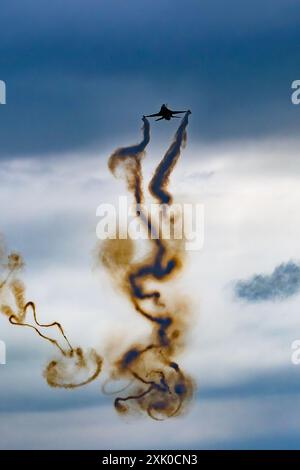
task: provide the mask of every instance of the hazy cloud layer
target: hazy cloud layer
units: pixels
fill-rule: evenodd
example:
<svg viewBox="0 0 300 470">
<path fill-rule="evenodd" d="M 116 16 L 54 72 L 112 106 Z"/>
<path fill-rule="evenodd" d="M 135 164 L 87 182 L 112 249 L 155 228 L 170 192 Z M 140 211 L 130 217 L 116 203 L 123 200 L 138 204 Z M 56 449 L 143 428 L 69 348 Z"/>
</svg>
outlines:
<svg viewBox="0 0 300 470">
<path fill-rule="evenodd" d="M 299 369 L 290 362 L 290 345 L 297 336 L 299 321 L 299 299 L 296 295 L 290 302 L 267 303 L 260 306 L 253 303 L 241 314 L 240 304 L 224 297 L 223 286 L 231 279 L 239 279 L 242 269 L 252 272 L 270 271 L 284 259 L 294 259 L 299 249 L 300 225 L 297 217 L 300 197 L 300 190 L 296 171 L 298 146 L 286 141 L 280 145 L 276 142 L 228 147 L 224 146 L 187 148 L 172 181 L 179 193 L 205 204 L 206 237 L 203 250 L 188 256 L 186 275 L 177 280 L 182 290 L 193 299 L 194 322 L 188 342 L 187 354 L 181 358 L 200 386 L 191 411 L 180 420 L 157 424 L 142 420 L 129 425 L 116 415 L 111 405 L 113 397 L 103 397 L 101 390 L 105 375 L 88 388 L 72 392 L 49 389 L 42 375 L 45 366 L 55 355 L 51 345 L 45 344 L 31 332 L 13 328 L 4 317 L 0 317 L 1 337 L 7 344 L 7 366 L 1 366 L 0 416 L 1 446 L 8 448 L 59 448 L 166 447 L 181 448 L 259 446 L 264 442 L 271 447 L 280 438 L 286 447 L 293 444 L 298 431 L 299 416 L 294 412 L 299 392 Z M 13 201 L 13 210 L 8 203 L 1 209 L 1 227 L 9 247 L 22 251 L 26 261 L 25 275 L 29 298 L 36 300 L 40 318 L 46 321 L 60 320 L 73 343 L 96 348 L 104 354 L 110 340 L 119 341 L 121 348 L 148 334 L 131 309 L 116 292 L 102 270 L 91 270 L 96 239 L 96 209 L 100 202 L 117 202 L 117 197 L 124 194 L 124 182 L 112 180 L 106 168 L 107 155 L 85 154 L 59 156 L 46 159 L 18 159 L 3 163 L 0 169 L 0 195 L 2 201 Z M 161 147 L 150 148 L 144 162 L 150 175 L 160 155 Z M 186 430 L 184 436 L 178 436 L 178 424 Z M 88 430 L 83 438 L 79 431 L 83 426 Z M 282 169 L 282 154 L 285 158 L 284 173 Z M 283 198 L 283 177 L 286 190 Z M 192 153 L 200 157 L 193 160 Z M 279 427 L 284 419 L 285 427 Z"/>
</svg>

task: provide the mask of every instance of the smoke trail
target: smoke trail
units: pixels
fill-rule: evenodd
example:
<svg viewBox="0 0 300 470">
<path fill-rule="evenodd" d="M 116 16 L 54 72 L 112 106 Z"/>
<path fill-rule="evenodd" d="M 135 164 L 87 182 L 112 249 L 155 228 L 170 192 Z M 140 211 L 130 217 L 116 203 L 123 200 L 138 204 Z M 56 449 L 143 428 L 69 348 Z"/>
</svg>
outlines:
<svg viewBox="0 0 300 470">
<path fill-rule="evenodd" d="M 172 197 L 167 190 L 170 175 L 174 168 L 180 155 L 181 148 L 186 142 L 186 128 L 188 124 L 188 117 L 191 113 L 189 110 L 185 115 L 176 133 L 173 141 L 166 153 L 164 157 L 158 166 L 156 170 L 152 179 L 149 184 L 149 190 L 153 196 L 161 202 L 161 203 L 170 204 L 172 203 Z"/>
<path fill-rule="evenodd" d="M 146 117 L 143 117 L 143 140 L 138 144 L 132 146 L 119 148 L 110 156 L 108 164 L 110 171 L 116 176 L 117 167 L 121 165 L 125 166 L 125 173 L 127 181 L 128 190 L 133 192 L 137 204 L 141 204 L 143 201 L 142 178 L 141 161 L 144 155 L 145 149 L 150 140 L 150 124 Z"/>
<path fill-rule="evenodd" d="M 179 414 L 192 395 L 193 389 L 193 382 L 181 369 L 174 358 L 184 345 L 184 333 L 186 329 L 188 309 L 184 301 L 172 296 L 173 305 L 168 306 L 162 297 L 161 289 L 149 289 L 149 281 L 166 282 L 183 267 L 183 240 L 165 240 L 160 230 L 143 210 L 142 161 L 146 147 L 150 140 L 150 125 L 148 120 L 143 116 L 143 140 L 137 145 L 117 149 L 111 156 L 108 164 L 112 173 L 117 176 L 117 169 L 122 168 L 125 172 L 128 190 L 133 193 L 136 205 L 136 213 L 140 218 L 149 236 L 150 247 L 148 254 L 136 262 L 136 249 L 132 239 L 107 240 L 103 243 L 99 258 L 128 296 L 137 313 L 143 316 L 152 326 L 151 338 L 147 342 L 135 344 L 118 358 L 111 373 L 112 378 L 128 379 L 129 383 L 123 390 L 127 390 L 129 394 L 115 398 L 115 407 L 120 412 L 126 412 L 129 405 L 148 414 L 151 418 L 159 420 Z M 29 328 L 35 331 L 39 337 L 53 345 L 57 349 L 58 357 L 49 363 L 43 374 L 50 386 L 71 389 L 86 385 L 97 378 L 102 368 L 102 357 L 93 349 L 84 352 L 80 347 L 73 348 L 67 337 L 61 324 L 56 322 L 45 324 L 38 320 L 35 303 L 31 301 L 26 301 L 25 287 L 18 276 L 24 265 L 22 257 L 17 253 L 6 254 L 0 244 L 0 266 L 2 270 L 0 282 L 0 312 L 6 316 L 12 325 Z M 157 168 L 149 186 L 151 194 L 161 202 L 171 204 L 172 198 L 167 190 L 170 175 L 180 155 L 181 146 L 185 143 L 189 111 L 184 117 L 175 135 L 174 140 Z M 58 333 L 60 339 L 44 333 L 44 329 Z M 26 318 L 32 313 L 33 323 Z M 170 221 L 175 224 L 174 218 Z"/>
<path fill-rule="evenodd" d="M 158 233 L 158 238 L 151 240 L 150 254 L 139 262 L 133 262 L 134 254 L 133 240 L 106 240 L 102 247 L 101 260 L 109 270 L 114 279 L 121 277 L 123 290 L 127 293 L 136 311 L 149 321 L 153 326 L 150 342 L 146 344 L 136 344 L 124 353 L 116 363 L 111 376 L 131 380 L 125 390 L 130 390 L 128 395 L 116 398 L 115 407 L 120 412 L 127 412 L 129 403 L 134 408 L 144 411 L 151 417 L 158 420 L 177 415 L 182 411 L 183 405 L 191 398 L 193 387 L 192 380 L 185 375 L 173 358 L 184 344 L 183 334 L 185 329 L 185 317 L 187 313 L 187 305 L 182 301 L 176 301 L 171 311 L 162 299 L 160 290 L 147 290 L 148 281 L 154 279 L 160 282 L 166 281 L 182 267 L 183 259 L 181 246 L 178 240 L 174 245 L 174 240 L 164 240 L 161 234 L 141 208 L 139 214 L 149 235 L 154 231 Z M 186 113 L 177 131 L 173 142 L 157 169 L 151 183 L 152 193 L 162 201 L 170 203 L 172 199 L 167 192 L 168 179 L 180 154 L 181 147 L 186 138 L 186 127 L 188 123 L 188 113 Z M 136 195 L 140 187 L 129 187 Z M 136 178 L 135 182 L 140 183 L 141 179 Z M 125 169 L 132 176 L 131 170 Z M 138 174 L 141 175 L 141 167 Z"/>
<path fill-rule="evenodd" d="M 49 342 L 56 347 L 59 352 L 59 358 L 50 362 L 45 371 L 44 375 L 49 385 L 56 387 L 69 388 L 75 388 L 87 384 L 96 378 L 100 373 L 102 366 L 102 358 L 92 349 L 86 353 L 80 348 L 73 349 L 60 323 L 54 322 L 47 324 L 40 323 L 37 317 L 35 302 L 30 301 L 26 301 L 24 284 L 17 276 L 24 266 L 24 262 L 22 257 L 19 253 L 13 252 L 6 257 L 4 247 L 0 248 L 1 258 L 2 278 L 0 284 L 0 312 L 6 316 L 11 324 L 16 326 L 29 328 L 33 330 L 43 339 Z M 41 330 L 55 328 L 58 332 L 62 340 L 62 344 L 56 339 L 43 333 Z M 31 311 L 33 318 L 33 324 L 27 321 L 28 311 Z M 78 381 L 78 376 L 84 376 L 84 380 Z"/>
</svg>

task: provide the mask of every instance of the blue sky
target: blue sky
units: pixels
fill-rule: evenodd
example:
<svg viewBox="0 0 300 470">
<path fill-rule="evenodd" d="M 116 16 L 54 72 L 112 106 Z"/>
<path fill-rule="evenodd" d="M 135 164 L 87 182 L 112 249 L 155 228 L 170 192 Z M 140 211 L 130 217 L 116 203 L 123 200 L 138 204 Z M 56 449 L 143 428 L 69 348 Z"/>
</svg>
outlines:
<svg viewBox="0 0 300 470">
<path fill-rule="evenodd" d="M 25 278 L 29 297 L 35 300 L 44 321 L 60 320 L 75 343 L 107 353 L 113 334 L 124 347 L 148 332 L 122 296 L 116 293 L 105 273 L 95 267 L 96 209 L 100 202 L 113 202 L 126 191 L 123 183 L 114 180 L 107 169 L 107 157 L 117 146 L 135 143 L 140 138 L 141 114 L 155 112 L 164 101 L 174 108 L 191 108 L 187 147 L 172 178 L 171 189 L 176 198 L 205 204 L 205 241 L 203 251 L 193 254 L 175 288 L 190 296 L 194 314 L 186 351 L 179 360 L 199 384 L 191 409 L 185 416 L 157 424 L 146 419 L 123 421 L 114 411 L 111 398 L 101 394 L 101 380 L 75 392 L 49 389 L 41 373 L 54 352 L 30 332 L 12 328 L 4 318 L 0 318 L 1 338 L 7 345 L 7 364 L 0 367 L 0 426 L 1 448 L 299 448 L 299 368 L 291 363 L 291 343 L 299 337 L 299 293 L 278 302 L 276 298 L 257 303 L 243 302 L 233 295 L 236 280 L 251 280 L 255 274 L 271 275 L 277 267 L 290 261 L 299 267 L 299 142 L 300 108 L 291 104 L 291 82 L 299 78 L 300 35 L 299 31 L 300 3 L 296 0 L 225 1 L 215 0 L 160 1 L 38 0 L 2 0 L 0 20 L 0 78 L 7 83 L 7 104 L 0 107 L 0 198 L 4 202 L 0 218 L 2 232 L 9 248 L 22 251 L 26 261 Z M 152 124 L 152 137 L 145 163 L 145 179 L 149 177 L 176 128 L 174 122 Z"/>
<path fill-rule="evenodd" d="M 225 12 L 223 3 L 218 0 L 189 0 L 185 2 L 163 0 L 159 2 L 131 0 L 125 3 L 119 0 L 85 1 L 26 1 L 21 3 L 14 1 L 3 1 L 1 15 L 0 68 L 3 79 L 8 82 L 8 107 L 2 108 L 1 143 L 1 156 L 6 157 L 11 154 L 44 154 L 94 146 L 98 149 L 111 142 L 111 136 L 120 136 L 135 132 L 137 116 L 156 109 L 164 100 L 175 107 L 190 106 L 194 111 L 192 130 L 194 139 L 211 141 L 269 135 L 296 134 L 299 122 L 297 110 L 289 106 L 289 84 L 297 76 L 300 51 L 298 21 L 300 6 L 297 0 L 267 0 L 248 2 L 228 0 Z"/>
</svg>

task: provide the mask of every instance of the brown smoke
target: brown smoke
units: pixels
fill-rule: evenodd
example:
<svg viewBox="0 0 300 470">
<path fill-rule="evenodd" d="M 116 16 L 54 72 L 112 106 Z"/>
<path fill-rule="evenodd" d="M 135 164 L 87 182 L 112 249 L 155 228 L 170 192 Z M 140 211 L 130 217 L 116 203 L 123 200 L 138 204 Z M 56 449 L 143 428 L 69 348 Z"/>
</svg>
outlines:
<svg viewBox="0 0 300 470">
<path fill-rule="evenodd" d="M 133 240 L 112 239 L 104 241 L 100 255 L 100 259 L 116 281 L 127 294 L 136 311 L 152 324 L 151 338 L 147 343 L 134 345 L 117 359 L 111 378 L 129 379 L 129 384 L 126 388 L 127 395 L 116 398 L 115 407 L 121 413 L 127 412 L 129 407 L 146 412 L 150 417 L 159 420 L 179 414 L 192 396 L 193 386 L 192 380 L 185 374 L 174 360 L 176 354 L 184 344 L 185 320 L 188 311 L 186 303 L 179 301 L 170 310 L 159 289 L 147 289 L 148 282 L 154 280 L 159 283 L 167 281 L 183 267 L 183 251 L 178 240 L 165 240 L 139 204 L 143 193 L 141 183 L 140 147 L 136 146 L 137 152 L 131 151 L 130 157 L 132 165 L 123 167 L 130 191 L 135 195 L 135 201 L 139 209 L 137 213 L 144 225 L 150 239 L 153 232 L 159 233 L 157 238 L 149 240 L 150 246 L 149 252 L 142 260 L 133 261 L 135 252 Z M 149 186 L 152 194 L 162 202 L 170 204 L 172 199 L 167 190 L 169 177 L 179 157 L 181 148 L 185 141 L 189 113 L 186 113 L 165 156 L 158 166 Z M 114 175 L 118 164 L 122 163 L 121 156 L 120 148 L 110 157 L 109 166 Z M 144 118 L 144 129 L 149 127 L 149 122 Z"/>
<path fill-rule="evenodd" d="M 19 253 L 13 252 L 6 256 L 4 248 L 1 247 L 1 259 L 2 277 L 0 283 L 0 310 L 8 319 L 11 324 L 16 326 L 29 328 L 33 330 L 44 340 L 48 341 L 58 349 L 59 355 L 57 359 L 50 362 L 46 368 L 44 375 L 49 385 L 54 387 L 75 388 L 91 382 L 99 375 L 102 365 L 102 358 L 93 349 L 87 352 L 83 352 L 81 348 L 73 349 L 60 323 L 54 322 L 47 324 L 40 323 L 37 317 L 35 302 L 30 301 L 26 301 L 25 286 L 18 276 L 24 265 L 23 258 Z M 62 340 L 62 344 L 56 339 L 43 333 L 43 330 L 47 329 L 55 328 L 58 332 Z M 32 313 L 33 321 L 32 323 L 27 320 L 28 312 Z M 85 378 L 78 382 L 78 376 Z"/>
<path fill-rule="evenodd" d="M 136 214 L 140 219 L 148 236 L 149 247 L 147 254 L 138 260 L 135 242 L 130 239 L 105 240 L 99 253 L 99 259 L 128 297 L 136 312 L 148 321 L 152 327 L 151 337 L 146 341 L 134 344 L 117 359 L 111 372 L 111 379 L 128 379 L 128 384 L 123 390 L 123 394 L 115 399 L 115 408 L 122 413 L 128 411 L 129 407 L 146 413 L 153 419 L 160 420 L 177 415 L 184 410 L 184 405 L 189 402 L 193 392 L 193 382 L 181 369 L 175 358 L 185 344 L 185 333 L 187 326 L 188 304 L 182 297 L 178 300 L 174 294 L 171 300 L 164 298 L 162 284 L 170 280 L 182 269 L 184 260 L 182 241 L 173 239 L 165 240 L 160 230 L 143 209 L 142 162 L 146 147 L 150 140 L 150 125 L 148 120 L 143 116 L 143 139 L 139 144 L 118 149 L 111 155 L 108 165 L 113 175 L 118 176 L 121 168 L 126 179 L 128 190 L 133 194 L 136 205 Z M 74 348 L 67 337 L 61 324 L 56 321 L 47 324 L 39 322 L 35 302 L 26 300 L 25 287 L 19 276 L 24 264 L 22 256 L 14 252 L 7 255 L 0 243 L 0 312 L 7 317 L 12 325 L 31 329 L 41 338 L 55 346 L 58 356 L 49 362 L 43 374 L 49 386 L 71 389 L 83 386 L 95 380 L 101 372 L 103 359 L 94 349 L 83 351 L 81 347 Z M 189 111 L 182 120 L 171 145 L 157 168 L 149 185 L 150 193 L 161 202 L 168 206 L 173 200 L 168 191 L 169 178 L 180 155 L 181 148 L 185 143 Z M 162 212 L 163 217 L 169 216 L 165 206 Z M 153 282 L 160 287 L 154 289 L 149 287 Z M 174 216 L 171 220 L 173 227 L 177 221 Z M 31 314 L 32 322 L 28 319 Z"/>
<path fill-rule="evenodd" d="M 142 179 L 141 161 L 144 155 L 145 149 L 150 140 L 150 125 L 148 120 L 143 116 L 143 138 L 140 143 L 132 146 L 119 148 L 110 156 L 108 164 L 110 170 L 116 177 L 118 169 L 123 166 L 125 171 L 123 173 L 126 177 L 128 190 L 134 194 L 137 204 L 141 204 L 143 202 Z"/>
<path fill-rule="evenodd" d="M 187 137 L 186 132 L 186 128 L 188 124 L 188 117 L 191 112 L 187 111 L 174 137 L 174 139 L 171 145 L 155 171 L 154 175 L 149 184 L 149 189 L 152 195 L 157 199 L 163 204 L 172 204 L 172 196 L 167 190 L 170 175 L 174 168 L 180 155 L 181 146 L 185 146 Z"/>
</svg>

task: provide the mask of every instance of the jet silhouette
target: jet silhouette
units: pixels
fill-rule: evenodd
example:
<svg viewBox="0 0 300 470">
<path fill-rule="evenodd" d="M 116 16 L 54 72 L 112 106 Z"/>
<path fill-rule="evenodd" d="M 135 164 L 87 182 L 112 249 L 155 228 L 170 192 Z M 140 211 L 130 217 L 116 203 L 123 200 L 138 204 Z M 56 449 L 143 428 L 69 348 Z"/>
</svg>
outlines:
<svg viewBox="0 0 300 470">
<path fill-rule="evenodd" d="M 180 118 L 180 116 L 175 116 L 175 114 L 178 114 L 188 112 L 190 110 L 186 111 L 173 111 L 168 108 L 166 104 L 163 104 L 161 107 L 159 112 L 154 114 L 144 116 L 147 117 L 157 117 L 159 118 L 155 120 L 158 121 L 164 119 L 169 121 L 172 118 Z"/>
</svg>

